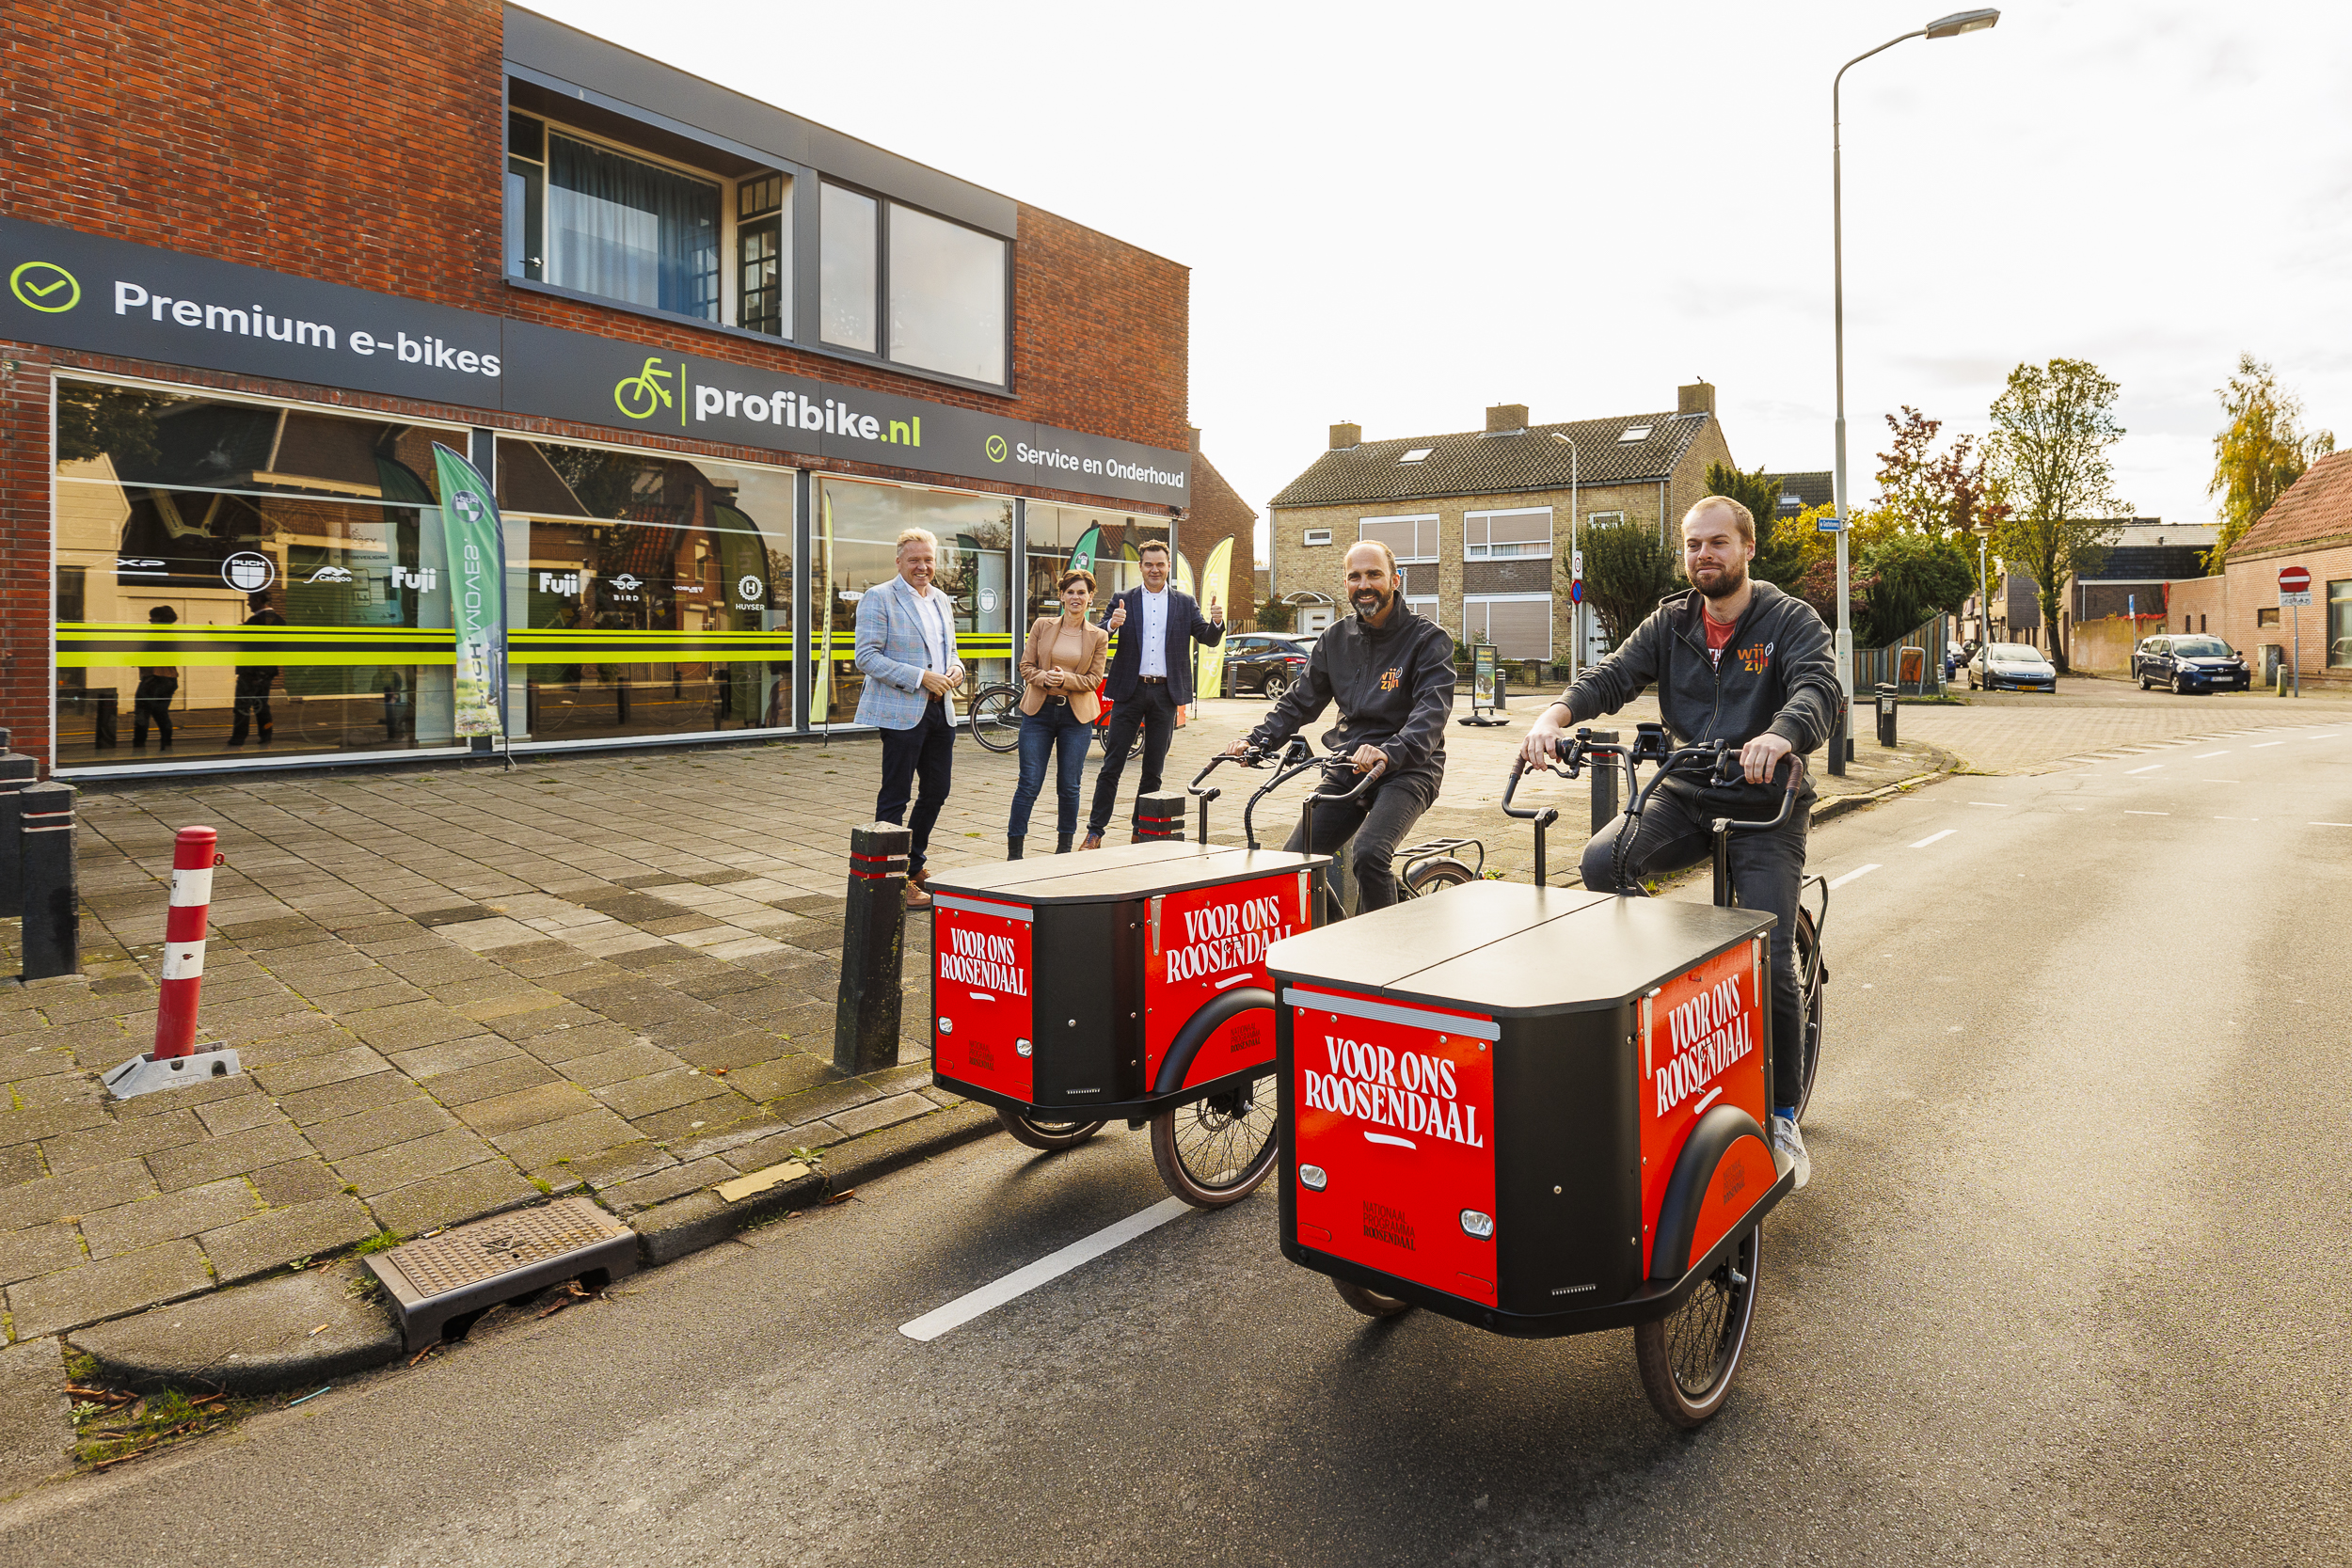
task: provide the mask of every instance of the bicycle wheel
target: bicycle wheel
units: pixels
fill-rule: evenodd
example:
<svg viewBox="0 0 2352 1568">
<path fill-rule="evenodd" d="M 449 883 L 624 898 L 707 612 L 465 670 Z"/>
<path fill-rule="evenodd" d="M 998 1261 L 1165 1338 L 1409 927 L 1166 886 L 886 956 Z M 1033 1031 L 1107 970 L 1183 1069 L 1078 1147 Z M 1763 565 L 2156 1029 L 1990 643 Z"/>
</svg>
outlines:
<svg viewBox="0 0 2352 1568">
<path fill-rule="evenodd" d="M 1671 1424 L 1686 1430 L 1701 1426 L 1719 1411 L 1735 1376 L 1754 1314 L 1759 1228 L 1752 1227 L 1735 1247 L 1729 1259 L 1713 1272 L 1680 1308 L 1665 1318 L 1636 1325 L 1634 1332 L 1636 1361 L 1645 1392 L 1658 1412 Z"/>
<path fill-rule="evenodd" d="M 1364 1316 L 1375 1319 L 1385 1319 L 1396 1317 L 1411 1309 L 1411 1304 L 1404 1299 L 1386 1295 L 1333 1276 L 1331 1283 L 1342 1300 L 1350 1307 Z"/>
<path fill-rule="evenodd" d="M 1169 1193 L 1199 1208 L 1215 1208 L 1233 1203 L 1255 1190 L 1272 1170 L 1278 1152 L 1276 1076 L 1269 1070 L 1241 1090 L 1229 1089 L 1161 1113 L 1151 1121 L 1154 1163 Z"/>
<path fill-rule="evenodd" d="M 998 1106 L 997 1114 L 1006 1132 L 1018 1142 L 1027 1147 L 1043 1151 L 1057 1151 L 1073 1147 L 1090 1137 L 1106 1124 L 1103 1121 L 1066 1121 L 1034 1117 Z"/>
<path fill-rule="evenodd" d="M 1412 896 L 1422 896 L 1443 889 L 1466 884 L 1478 879 L 1469 866 L 1456 860 L 1446 858 L 1423 863 L 1413 869 L 1405 880 L 1406 891 Z"/>
<path fill-rule="evenodd" d="M 1801 1123 L 1813 1089 L 1820 1060 L 1827 975 L 1824 966 L 1818 982 L 1808 987 L 1803 998 L 1804 1031 L 1798 1049 L 1800 1091 L 1796 1105 L 1798 1119 Z M 1813 972 L 1818 942 L 1812 911 L 1800 907 L 1795 920 L 1796 963 L 1801 986 Z"/>
<path fill-rule="evenodd" d="M 1016 748 L 1022 717 L 1019 710 L 1020 691 L 1010 685 L 993 685 L 983 689 L 972 698 L 968 713 L 969 726 L 976 740 L 985 748 L 997 752 L 1009 752 Z"/>
</svg>

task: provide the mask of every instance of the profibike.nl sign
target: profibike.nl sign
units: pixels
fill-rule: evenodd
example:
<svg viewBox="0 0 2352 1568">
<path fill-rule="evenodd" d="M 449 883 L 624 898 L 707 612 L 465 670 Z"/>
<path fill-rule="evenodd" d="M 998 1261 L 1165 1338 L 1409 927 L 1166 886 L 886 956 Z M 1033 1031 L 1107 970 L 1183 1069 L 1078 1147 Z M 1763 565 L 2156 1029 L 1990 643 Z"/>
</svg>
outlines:
<svg viewBox="0 0 2352 1568">
<path fill-rule="evenodd" d="M 12 219 L 0 217 L 0 338 L 165 363 L 798 453 L 870 462 L 953 476 L 993 480 L 1159 505 L 1186 504 L 1189 455 L 994 415 L 375 293 Z"/>
</svg>

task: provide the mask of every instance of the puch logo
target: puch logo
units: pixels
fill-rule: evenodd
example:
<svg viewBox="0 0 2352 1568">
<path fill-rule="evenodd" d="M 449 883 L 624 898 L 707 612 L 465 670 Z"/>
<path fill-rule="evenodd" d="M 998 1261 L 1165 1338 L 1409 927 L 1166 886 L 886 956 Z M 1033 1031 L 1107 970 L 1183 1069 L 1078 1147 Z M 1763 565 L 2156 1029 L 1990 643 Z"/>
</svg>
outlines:
<svg viewBox="0 0 2352 1568">
<path fill-rule="evenodd" d="M 221 577 L 231 588 L 247 593 L 266 588 L 277 578 L 277 566 L 270 557 L 254 551 L 241 550 L 230 555 L 223 562 Z"/>
<path fill-rule="evenodd" d="M 1763 644 L 1754 645 L 1740 651 L 1740 659 L 1746 673 L 1753 674 L 1762 673 L 1770 665 L 1776 644 L 1768 642 Z"/>
<path fill-rule="evenodd" d="M 451 497 L 450 505 L 462 520 L 469 524 L 479 523 L 484 515 L 484 508 L 481 499 L 469 490 L 458 490 Z"/>
<path fill-rule="evenodd" d="M 1472 1148 L 1485 1147 L 1476 1130 L 1477 1106 L 1459 1102 L 1454 1063 L 1445 1058 L 1326 1036 L 1327 1073 L 1303 1067 L 1306 1106 Z M 1411 1139 L 1366 1131 L 1366 1137 L 1376 1142 L 1417 1148 Z"/>
<path fill-rule="evenodd" d="M 43 261 L 30 261 L 19 265 L 11 272 L 9 279 L 11 293 L 24 305 L 41 313 L 61 313 L 74 308 L 80 301 L 82 294 L 78 280 L 62 267 Z"/>
<path fill-rule="evenodd" d="M 1709 990 L 1675 1007 L 1667 1016 L 1673 1056 L 1658 1069 L 1655 1079 L 1655 1115 L 1662 1117 L 1754 1050 L 1752 1028 L 1753 1008 L 1742 1006 L 1739 974 L 1732 974 Z"/>
<path fill-rule="evenodd" d="M 1379 689 L 1385 691 L 1397 689 L 1401 683 L 1402 667 L 1391 669 L 1383 673 L 1379 681 Z"/>
<path fill-rule="evenodd" d="M 674 396 L 665 384 L 676 373 L 658 367 L 662 363 L 659 356 L 647 357 L 638 373 L 616 383 L 613 393 L 616 405 L 625 416 L 634 420 L 646 419 L 662 407 L 674 405 Z"/>
<path fill-rule="evenodd" d="M 391 568 L 390 575 L 392 586 L 421 593 L 430 593 L 437 590 L 437 568 L 427 566 L 415 571 L 394 564 Z"/>
<path fill-rule="evenodd" d="M 984 450 L 988 460 L 993 463 L 1001 463 L 1005 461 L 1009 453 L 1008 446 L 1002 435 L 992 435 L 987 437 Z"/>
<path fill-rule="evenodd" d="M 1172 982 L 1247 970 L 1261 962 L 1269 944 L 1290 934 L 1293 927 L 1285 922 L 1280 895 L 1269 895 L 1184 912 L 1183 944 L 1169 948 L 1165 955 L 1165 980 Z"/>
<path fill-rule="evenodd" d="M 564 596 L 575 596 L 580 593 L 580 579 L 579 572 L 560 573 L 543 571 L 537 574 L 538 592 Z"/>
</svg>

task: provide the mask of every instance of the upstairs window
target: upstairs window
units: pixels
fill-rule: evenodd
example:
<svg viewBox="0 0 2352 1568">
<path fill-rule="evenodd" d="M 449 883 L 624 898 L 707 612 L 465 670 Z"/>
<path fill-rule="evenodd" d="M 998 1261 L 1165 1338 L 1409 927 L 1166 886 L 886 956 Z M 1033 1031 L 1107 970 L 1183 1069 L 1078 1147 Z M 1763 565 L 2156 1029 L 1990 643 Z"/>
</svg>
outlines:
<svg viewBox="0 0 2352 1568">
<path fill-rule="evenodd" d="M 1473 561 L 1550 556 L 1552 514 L 1549 509 L 1490 513 L 1469 513 L 1465 517 L 1464 559 Z"/>
<path fill-rule="evenodd" d="M 743 181 L 738 190 L 737 248 L 739 264 L 737 304 L 738 324 L 744 329 L 784 338 L 790 335 L 790 266 L 784 238 L 784 210 L 791 182 L 779 173 Z"/>
<path fill-rule="evenodd" d="M 1003 240 L 894 202 L 890 204 L 888 261 L 890 359 L 993 385 L 1004 383 L 1007 331 L 1006 245 Z"/>
<path fill-rule="evenodd" d="M 550 130 L 548 138 L 545 282 L 560 287 L 710 321 L 719 320 L 720 185 Z"/>
<path fill-rule="evenodd" d="M 830 345 L 867 353 L 877 353 L 880 267 L 878 203 L 874 198 L 829 182 L 823 184 L 820 210 L 820 286 L 823 341 Z"/>
<path fill-rule="evenodd" d="M 1386 544 L 1399 562 L 1438 562 L 1439 547 L 1439 522 L 1436 515 L 1359 519 L 1359 540 Z"/>
</svg>

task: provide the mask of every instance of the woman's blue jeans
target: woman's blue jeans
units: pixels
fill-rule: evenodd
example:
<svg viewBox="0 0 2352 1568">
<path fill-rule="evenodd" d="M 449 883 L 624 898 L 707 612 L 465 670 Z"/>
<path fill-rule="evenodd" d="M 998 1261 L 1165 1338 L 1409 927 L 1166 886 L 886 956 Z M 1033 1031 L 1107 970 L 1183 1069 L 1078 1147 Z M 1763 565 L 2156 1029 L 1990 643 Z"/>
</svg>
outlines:
<svg viewBox="0 0 2352 1568">
<path fill-rule="evenodd" d="M 1011 837 L 1025 837 L 1032 809 L 1043 784 L 1049 754 L 1058 749 L 1057 821 L 1060 834 L 1073 834 L 1077 827 L 1083 768 L 1090 737 L 1090 726 L 1076 718 L 1069 703 L 1048 700 L 1038 713 L 1024 716 L 1019 736 L 1019 780 L 1011 806 L 1007 834 Z"/>
</svg>

